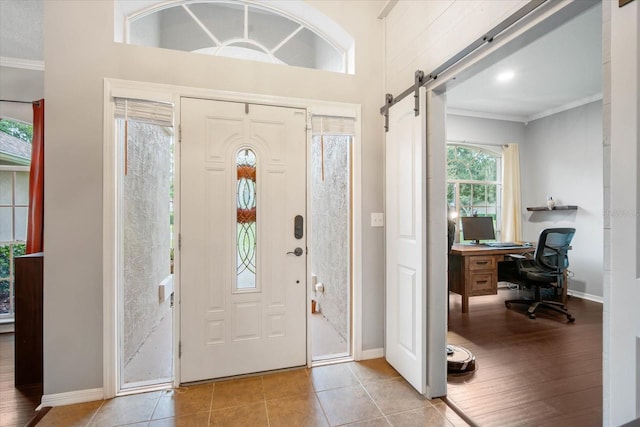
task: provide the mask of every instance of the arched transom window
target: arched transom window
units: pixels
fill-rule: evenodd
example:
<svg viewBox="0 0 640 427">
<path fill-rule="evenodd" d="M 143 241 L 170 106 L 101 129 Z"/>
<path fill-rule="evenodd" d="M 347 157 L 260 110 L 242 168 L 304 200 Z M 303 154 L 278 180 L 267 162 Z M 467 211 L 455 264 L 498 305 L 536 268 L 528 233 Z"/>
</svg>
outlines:
<svg viewBox="0 0 640 427">
<path fill-rule="evenodd" d="M 310 13 L 309 6 L 297 1 L 276 3 L 290 10 L 275 9 L 275 2 L 231 0 L 184 0 L 156 5 L 125 15 L 126 42 L 130 44 L 170 49 L 243 59 L 347 73 L 352 71 L 349 65 L 350 52 L 353 48 L 353 41 L 329 19 L 318 12 Z M 294 13 L 301 10 L 305 18 L 315 16 L 312 24 Z"/>
</svg>

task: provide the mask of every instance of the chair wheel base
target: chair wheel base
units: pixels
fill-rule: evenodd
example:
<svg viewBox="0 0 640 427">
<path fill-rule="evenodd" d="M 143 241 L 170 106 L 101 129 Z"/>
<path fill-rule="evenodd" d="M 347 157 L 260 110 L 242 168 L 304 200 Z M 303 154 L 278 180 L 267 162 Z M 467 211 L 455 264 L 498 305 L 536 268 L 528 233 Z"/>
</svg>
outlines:
<svg viewBox="0 0 640 427">
<path fill-rule="evenodd" d="M 531 313 L 527 316 L 531 319 L 536 319 L 536 315 L 532 313 Z"/>
<path fill-rule="evenodd" d="M 511 308 L 511 303 L 507 302 L 505 302 L 506 309 L 507 308 Z"/>
<path fill-rule="evenodd" d="M 570 315 L 568 315 L 567 318 L 569 323 L 573 323 L 575 321 L 575 317 L 574 317 Z"/>
</svg>

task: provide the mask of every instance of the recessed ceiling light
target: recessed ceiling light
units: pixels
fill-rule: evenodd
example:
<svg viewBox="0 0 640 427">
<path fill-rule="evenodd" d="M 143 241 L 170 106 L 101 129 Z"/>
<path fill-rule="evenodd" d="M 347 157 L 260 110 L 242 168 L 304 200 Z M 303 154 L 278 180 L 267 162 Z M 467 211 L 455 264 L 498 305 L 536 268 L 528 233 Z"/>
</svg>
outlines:
<svg viewBox="0 0 640 427">
<path fill-rule="evenodd" d="M 506 82 L 513 79 L 515 75 L 516 74 L 512 71 L 506 71 L 497 75 L 496 79 L 500 82 Z"/>
</svg>

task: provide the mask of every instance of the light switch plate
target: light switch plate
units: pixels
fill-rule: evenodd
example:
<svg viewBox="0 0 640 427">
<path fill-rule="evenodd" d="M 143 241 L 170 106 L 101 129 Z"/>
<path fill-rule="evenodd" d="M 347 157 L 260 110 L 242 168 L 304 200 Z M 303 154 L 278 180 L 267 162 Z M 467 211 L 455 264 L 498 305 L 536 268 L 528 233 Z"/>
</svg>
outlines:
<svg viewBox="0 0 640 427">
<path fill-rule="evenodd" d="M 371 213 L 371 227 L 383 227 L 384 225 L 384 213 Z"/>
</svg>

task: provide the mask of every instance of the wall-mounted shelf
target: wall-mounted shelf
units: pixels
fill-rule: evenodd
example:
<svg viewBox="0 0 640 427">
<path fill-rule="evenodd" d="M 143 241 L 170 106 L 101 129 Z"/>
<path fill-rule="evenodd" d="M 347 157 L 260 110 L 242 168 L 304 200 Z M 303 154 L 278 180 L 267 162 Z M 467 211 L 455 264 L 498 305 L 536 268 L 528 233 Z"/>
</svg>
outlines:
<svg viewBox="0 0 640 427">
<path fill-rule="evenodd" d="M 579 208 L 575 205 L 557 205 L 550 209 L 546 206 L 532 207 L 527 207 L 527 211 L 540 211 L 561 210 L 576 210 Z"/>
</svg>

